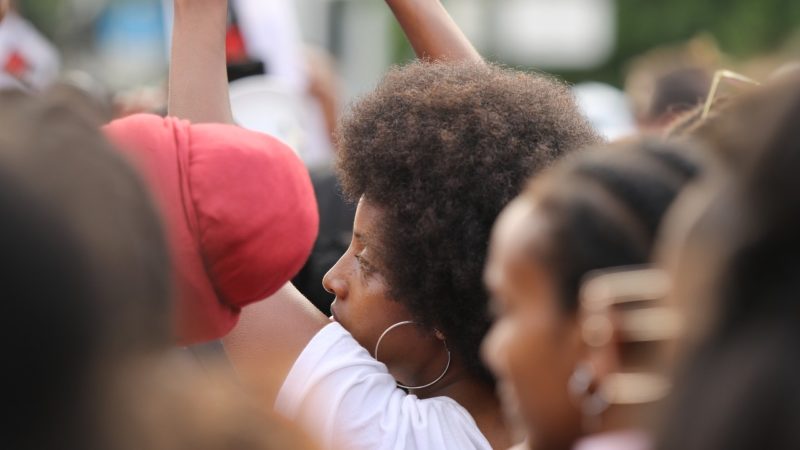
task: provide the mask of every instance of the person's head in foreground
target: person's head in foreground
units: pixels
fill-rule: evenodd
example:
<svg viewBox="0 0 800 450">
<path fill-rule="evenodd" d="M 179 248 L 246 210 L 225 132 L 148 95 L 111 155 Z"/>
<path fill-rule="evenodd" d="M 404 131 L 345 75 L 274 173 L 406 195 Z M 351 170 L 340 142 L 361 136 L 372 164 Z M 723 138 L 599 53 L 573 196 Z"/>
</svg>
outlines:
<svg viewBox="0 0 800 450">
<path fill-rule="evenodd" d="M 92 418 L 99 400 L 95 394 L 121 360 L 156 353 L 168 347 L 171 339 L 167 254 L 156 212 L 138 177 L 102 137 L 97 127 L 100 118 L 86 99 L 69 88 L 58 88 L 35 99 L 20 93 L 0 93 L 0 179 L 3 185 L 0 201 L 3 261 L 0 273 L 0 290 L 8 300 L 0 329 L 8 351 L 7 360 L 15 369 L 3 371 L 3 384 L 10 388 L 4 402 L 3 443 L 11 448 L 92 448 Z"/>
<path fill-rule="evenodd" d="M 689 355 L 676 381 L 675 396 L 658 448 L 687 450 L 792 449 L 800 447 L 800 384 L 800 359 L 796 358 L 800 339 L 799 315 L 800 275 L 800 177 L 800 78 L 795 74 L 736 101 L 703 130 L 702 136 L 710 143 L 720 160 L 713 177 L 708 175 L 684 193 L 669 216 L 664 242 L 664 261 L 674 281 L 670 298 L 686 318 L 688 331 L 678 354 Z"/>
<path fill-rule="evenodd" d="M 649 262 L 662 217 L 683 186 L 698 170 L 692 158 L 687 157 L 690 147 L 644 141 L 583 152 L 567 159 L 533 181 L 527 189 L 503 211 L 494 228 L 485 276 L 497 318 L 483 346 L 485 358 L 499 380 L 501 392 L 507 393 L 512 412 L 526 429 L 531 448 L 570 449 L 584 436 L 616 430 L 633 430 L 643 425 L 636 421 L 656 395 L 649 395 L 632 402 L 619 396 L 610 386 L 628 367 L 629 349 L 587 336 L 581 315 L 582 285 L 589 275 L 599 270 L 641 265 Z M 643 437 L 632 432 L 628 438 L 638 443 Z"/>
<path fill-rule="evenodd" d="M 391 71 L 375 91 L 359 100 L 342 122 L 338 136 L 339 154 L 338 166 L 345 194 L 358 202 L 351 246 L 324 278 L 325 288 L 337 296 L 332 308 L 334 318 L 377 359 L 385 363 L 399 384 L 410 387 L 418 396 L 429 396 L 456 382 L 471 380 L 479 387 L 492 384 L 479 358 L 479 345 L 489 325 L 487 295 L 480 280 L 491 226 L 502 207 L 520 192 L 525 180 L 569 151 L 599 142 L 599 138 L 580 114 L 566 85 L 546 77 L 529 75 L 489 65 L 416 63 Z M 412 389 L 436 382 L 427 390 Z"/>
<path fill-rule="evenodd" d="M 5 447 L 21 450 L 78 450 L 142 448 L 165 450 L 216 448 L 259 449 L 312 448 L 292 428 L 241 399 L 239 390 L 170 354 L 173 337 L 169 263 L 159 218 L 141 179 L 97 129 L 101 118 L 92 103 L 72 88 L 61 87 L 35 98 L 19 93 L 0 93 L 0 240 L 4 257 L 0 263 L 0 291 L 8 301 L 0 328 L 11 370 L 3 370 L 0 379 L 9 389 L 3 404 L 4 420 L 0 430 Z"/>
</svg>

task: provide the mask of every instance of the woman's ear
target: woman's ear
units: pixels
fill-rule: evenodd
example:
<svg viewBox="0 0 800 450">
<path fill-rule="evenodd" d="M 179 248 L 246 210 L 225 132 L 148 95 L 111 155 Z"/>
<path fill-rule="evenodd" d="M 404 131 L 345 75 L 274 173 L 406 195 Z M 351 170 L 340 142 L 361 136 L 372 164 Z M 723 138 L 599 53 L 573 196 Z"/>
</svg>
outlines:
<svg viewBox="0 0 800 450">
<path fill-rule="evenodd" d="M 434 333 L 437 339 L 442 340 L 440 341 L 445 341 L 447 340 L 445 335 L 439 330 L 438 329 L 434 329 Z"/>
</svg>

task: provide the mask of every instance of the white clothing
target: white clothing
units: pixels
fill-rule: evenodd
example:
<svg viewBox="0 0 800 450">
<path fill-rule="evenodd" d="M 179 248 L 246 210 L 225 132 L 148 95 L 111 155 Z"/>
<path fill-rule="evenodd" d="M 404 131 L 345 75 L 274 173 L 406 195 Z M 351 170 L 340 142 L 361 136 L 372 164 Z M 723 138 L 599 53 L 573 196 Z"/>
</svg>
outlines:
<svg viewBox="0 0 800 450">
<path fill-rule="evenodd" d="M 649 450 L 652 448 L 651 441 L 646 433 L 635 430 L 628 430 L 591 435 L 586 437 L 581 440 L 575 445 L 573 450 Z"/>
<path fill-rule="evenodd" d="M 275 406 L 278 412 L 299 423 L 319 439 L 326 449 L 379 450 L 490 450 L 491 446 L 482 434 L 471 416 L 461 405 L 447 397 L 420 399 L 397 388 L 395 380 L 388 372 L 386 366 L 371 357 L 339 323 L 331 323 L 321 330 L 309 343 L 296 361 L 279 392 Z"/>
</svg>

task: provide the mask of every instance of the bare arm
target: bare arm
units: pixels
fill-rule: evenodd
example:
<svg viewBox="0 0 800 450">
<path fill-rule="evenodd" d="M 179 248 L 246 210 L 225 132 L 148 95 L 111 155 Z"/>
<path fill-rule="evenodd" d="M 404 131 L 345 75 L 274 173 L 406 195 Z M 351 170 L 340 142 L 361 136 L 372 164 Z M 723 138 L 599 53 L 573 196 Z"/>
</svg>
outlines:
<svg viewBox="0 0 800 450">
<path fill-rule="evenodd" d="M 0 0 L 0 21 L 2 21 L 4 17 L 10 8 L 10 0 Z"/>
<path fill-rule="evenodd" d="M 482 58 L 447 12 L 439 0 L 386 0 L 415 51 L 416 55 L 422 59 L 454 61 L 466 61 L 483 62 Z"/>
<path fill-rule="evenodd" d="M 230 360 L 241 381 L 256 394 L 263 405 L 271 408 L 279 390 L 295 361 L 309 342 L 329 321 L 325 316 L 321 313 L 291 284 L 287 284 L 272 297 L 244 308 L 238 326 L 222 340 Z"/>
<path fill-rule="evenodd" d="M 169 83 L 169 114 L 196 123 L 233 123 L 228 90 L 225 37 L 227 28 L 227 0 L 174 0 L 175 12 Z"/>
</svg>

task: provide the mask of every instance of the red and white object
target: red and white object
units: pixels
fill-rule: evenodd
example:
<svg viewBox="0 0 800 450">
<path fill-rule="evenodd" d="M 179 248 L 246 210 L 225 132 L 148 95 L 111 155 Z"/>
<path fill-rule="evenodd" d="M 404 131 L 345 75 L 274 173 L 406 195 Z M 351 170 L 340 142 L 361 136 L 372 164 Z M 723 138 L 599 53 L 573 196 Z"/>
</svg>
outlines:
<svg viewBox="0 0 800 450">
<path fill-rule="evenodd" d="M 57 80 L 60 70 L 60 58 L 56 49 L 34 26 L 11 10 L 0 22 L 0 89 L 17 89 L 42 90 Z"/>
</svg>

